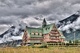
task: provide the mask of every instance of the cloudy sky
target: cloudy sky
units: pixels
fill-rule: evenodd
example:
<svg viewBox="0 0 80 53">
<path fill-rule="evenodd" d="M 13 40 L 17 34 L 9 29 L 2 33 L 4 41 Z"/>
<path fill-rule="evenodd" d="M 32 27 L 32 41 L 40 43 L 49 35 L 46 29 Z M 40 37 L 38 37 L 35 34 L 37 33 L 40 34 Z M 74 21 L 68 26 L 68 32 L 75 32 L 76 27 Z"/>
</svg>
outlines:
<svg viewBox="0 0 80 53">
<path fill-rule="evenodd" d="M 50 23 L 56 22 L 65 18 L 69 16 L 74 13 L 80 9 L 80 0 L 0 0 L 0 34 L 4 32 L 6 30 L 12 25 L 15 25 L 21 22 L 25 22 L 27 25 L 32 26 L 36 26 L 37 24 L 37 26 L 41 25 L 41 22 L 43 18 L 47 18 L 45 19 Z"/>
</svg>

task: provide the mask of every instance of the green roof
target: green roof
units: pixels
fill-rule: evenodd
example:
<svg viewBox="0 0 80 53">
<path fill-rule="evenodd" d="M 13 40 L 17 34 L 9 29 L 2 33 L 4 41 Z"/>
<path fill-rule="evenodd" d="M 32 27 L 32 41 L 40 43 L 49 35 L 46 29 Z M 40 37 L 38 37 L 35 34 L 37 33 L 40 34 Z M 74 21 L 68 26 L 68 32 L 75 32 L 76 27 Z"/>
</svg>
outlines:
<svg viewBox="0 0 80 53">
<path fill-rule="evenodd" d="M 60 37 L 60 38 L 64 38 L 65 40 L 65 37 L 61 31 L 59 30 L 58 30 L 61 36 Z"/>
<path fill-rule="evenodd" d="M 42 29 L 40 28 L 32 28 L 28 27 L 27 29 L 28 33 L 29 36 L 30 34 L 30 37 L 42 37 L 41 32 L 42 34 Z M 37 34 L 36 35 L 36 33 L 37 33 Z"/>
<path fill-rule="evenodd" d="M 65 40 L 65 37 L 64 36 L 60 36 L 60 38 L 64 38 Z"/>
<path fill-rule="evenodd" d="M 27 27 L 27 29 L 26 29 L 28 33 L 29 36 L 32 37 L 43 37 L 42 34 L 46 34 L 50 32 L 53 26 L 53 24 L 49 24 L 49 25 L 44 26 L 46 27 L 39 28 L 35 28 Z"/>
<path fill-rule="evenodd" d="M 46 34 L 50 32 L 53 26 L 53 24 L 48 24 L 50 25 L 46 25 L 43 29 L 43 34 Z"/>
<path fill-rule="evenodd" d="M 39 38 L 43 37 L 43 34 L 45 34 L 49 33 L 52 29 L 54 25 L 55 24 L 48 24 L 50 25 L 46 25 L 46 26 L 41 28 L 37 28 L 27 27 L 27 29 L 26 29 L 28 33 L 28 35 L 32 38 Z M 61 36 L 59 37 L 62 38 L 66 38 L 64 37 L 62 32 L 58 30 Z"/>
</svg>

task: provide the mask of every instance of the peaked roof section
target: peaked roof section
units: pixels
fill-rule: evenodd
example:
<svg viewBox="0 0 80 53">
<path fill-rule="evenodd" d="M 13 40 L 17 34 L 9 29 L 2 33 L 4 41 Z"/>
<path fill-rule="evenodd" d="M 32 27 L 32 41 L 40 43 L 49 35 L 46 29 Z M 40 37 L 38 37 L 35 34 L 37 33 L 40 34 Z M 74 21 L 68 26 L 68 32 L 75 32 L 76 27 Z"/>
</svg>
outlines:
<svg viewBox="0 0 80 53">
<path fill-rule="evenodd" d="M 51 24 L 47 25 L 47 23 L 45 19 L 45 17 L 42 24 L 42 27 L 36 28 L 30 27 L 26 27 L 26 31 L 27 30 L 29 34 L 34 33 L 39 33 L 46 34 L 50 32 L 53 26 L 53 24 Z"/>
<path fill-rule="evenodd" d="M 45 34 L 50 32 L 52 28 L 53 24 L 48 24 L 50 25 L 46 25 L 46 26 L 41 28 L 40 26 L 40 28 L 36 28 L 28 27 L 26 29 L 29 33 L 33 33 L 31 32 L 36 33 L 40 33 Z"/>
<path fill-rule="evenodd" d="M 26 29 L 28 33 L 29 36 L 30 34 L 30 37 L 35 38 L 35 37 L 38 38 L 39 36 L 39 38 L 44 36 L 41 35 L 49 33 L 51 30 L 53 25 L 49 24 L 51 25 L 47 25 L 43 28 L 44 27 L 40 28 L 35 28 L 27 27 L 27 29 Z"/>
<path fill-rule="evenodd" d="M 48 24 L 50 25 L 45 25 L 47 26 L 43 27 L 43 34 L 46 34 L 50 32 L 51 31 L 54 24 Z"/>
</svg>

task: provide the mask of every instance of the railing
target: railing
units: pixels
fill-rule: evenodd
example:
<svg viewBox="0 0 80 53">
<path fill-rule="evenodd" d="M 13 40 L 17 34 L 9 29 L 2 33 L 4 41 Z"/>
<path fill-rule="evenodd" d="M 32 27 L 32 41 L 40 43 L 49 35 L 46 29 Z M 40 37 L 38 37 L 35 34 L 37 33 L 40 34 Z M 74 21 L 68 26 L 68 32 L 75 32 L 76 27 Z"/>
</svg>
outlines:
<svg viewBox="0 0 80 53">
<path fill-rule="evenodd" d="M 44 38 L 31 38 L 28 40 L 42 40 Z"/>
</svg>

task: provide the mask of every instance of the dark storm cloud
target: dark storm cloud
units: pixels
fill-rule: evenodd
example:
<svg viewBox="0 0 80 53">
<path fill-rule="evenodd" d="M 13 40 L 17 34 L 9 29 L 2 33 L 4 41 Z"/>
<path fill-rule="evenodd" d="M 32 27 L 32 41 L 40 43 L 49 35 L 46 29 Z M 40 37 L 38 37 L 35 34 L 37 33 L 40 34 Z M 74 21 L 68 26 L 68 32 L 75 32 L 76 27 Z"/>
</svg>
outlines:
<svg viewBox="0 0 80 53">
<path fill-rule="evenodd" d="M 35 22 L 31 23 L 30 22 L 30 26 L 41 26 Z"/>
<path fill-rule="evenodd" d="M 65 0 L 65 2 L 70 2 L 72 4 L 78 4 L 79 3 L 80 5 L 80 0 L 73 0 L 75 1 L 71 0 Z"/>
<path fill-rule="evenodd" d="M 47 18 L 48 21 L 59 20 L 63 19 L 67 17 L 75 12 L 79 9 L 80 9 L 80 3 L 79 5 L 80 1 L 78 0 L 73 0 L 75 1 L 71 0 L 0 0 L 0 16 L 1 20 L 0 18 L 0 24 L 9 24 L 14 23 L 15 20 L 25 19 L 26 17 L 26 19 L 30 16 L 32 16 L 34 19 L 34 16 L 37 17 L 41 15 L 43 15 L 43 17 Z M 12 16 L 14 16 L 16 17 L 12 17 L 14 18 L 12 22 L 11 20 L 11 15 Z M 32 24 L 32 21 L 31 23 L 32 25 L 36 25 L 37 24 Z M 19 16 L 18 19 L 16 16 Z M 5 18 L 6 18 L 8 19 L 6 21 Z M 8 17 L 6 16 L 10 17 L 10 18 L 7 18 Z M 2 17 L 4 18 L 1 18 Z"/>
<path fill-rule="evenodd" d="M 11 25 L 14 23 L 18 23 L 20 19 L 19 17 L 21 16 L 3 16 L 5 17 L 0 17 L 0 24 L 4 24 Z M 19 19 L 18 20 L 18 18 L 19 18 Z"/>
<path fill-rule="evenodd" d="M 0 2 L 3 4 L 0 4 L 5 6 L 3 8 L 1 5 L 0 9 L 0 13 L 1 11 L 0 16 L 13 15 L 30 15 L 43 14 L 43 15 L 48 14 L 52 12 L 52 10 L 56 9 L 55 8 L 60 6 L 60 4 L 63 4 L 58 2 L 57 4 L 55 1 L 55 3 L 48 0 L 5 0 Z M 28 3 L 32 3 L 30 5 L 26 4 Z M 48 1 L 52 3 L 51 4 L 49 3 L 48 2 Z M 21 7 L 18 6 L 23 6 Z M 47 2 L 46 3 L 46 1 L 47 1 Z"/>
<path fill-rule="evenodd" d="M 31 26 L 41 26 L 41 25 L 43 18 L 46 18 L 47 21 L 51 23 L 55 22 L 53 21 L 58 21 L 63 19 L 71 15 L 76 12 L 76 11 L 80 9 L 80 0 L 0 0 L 0 30 L 1 28 L 0 32 L 4 31 L 6 29 L 4 28 L 9 28 L 8 24 L 9 25 L 18 25 L 20 21 L 22 21 L 26 23 L 26 25 Z M 4 24 L 7 26 L 3 27 L 1 26 L 4 26 Z"/>
</svg>

